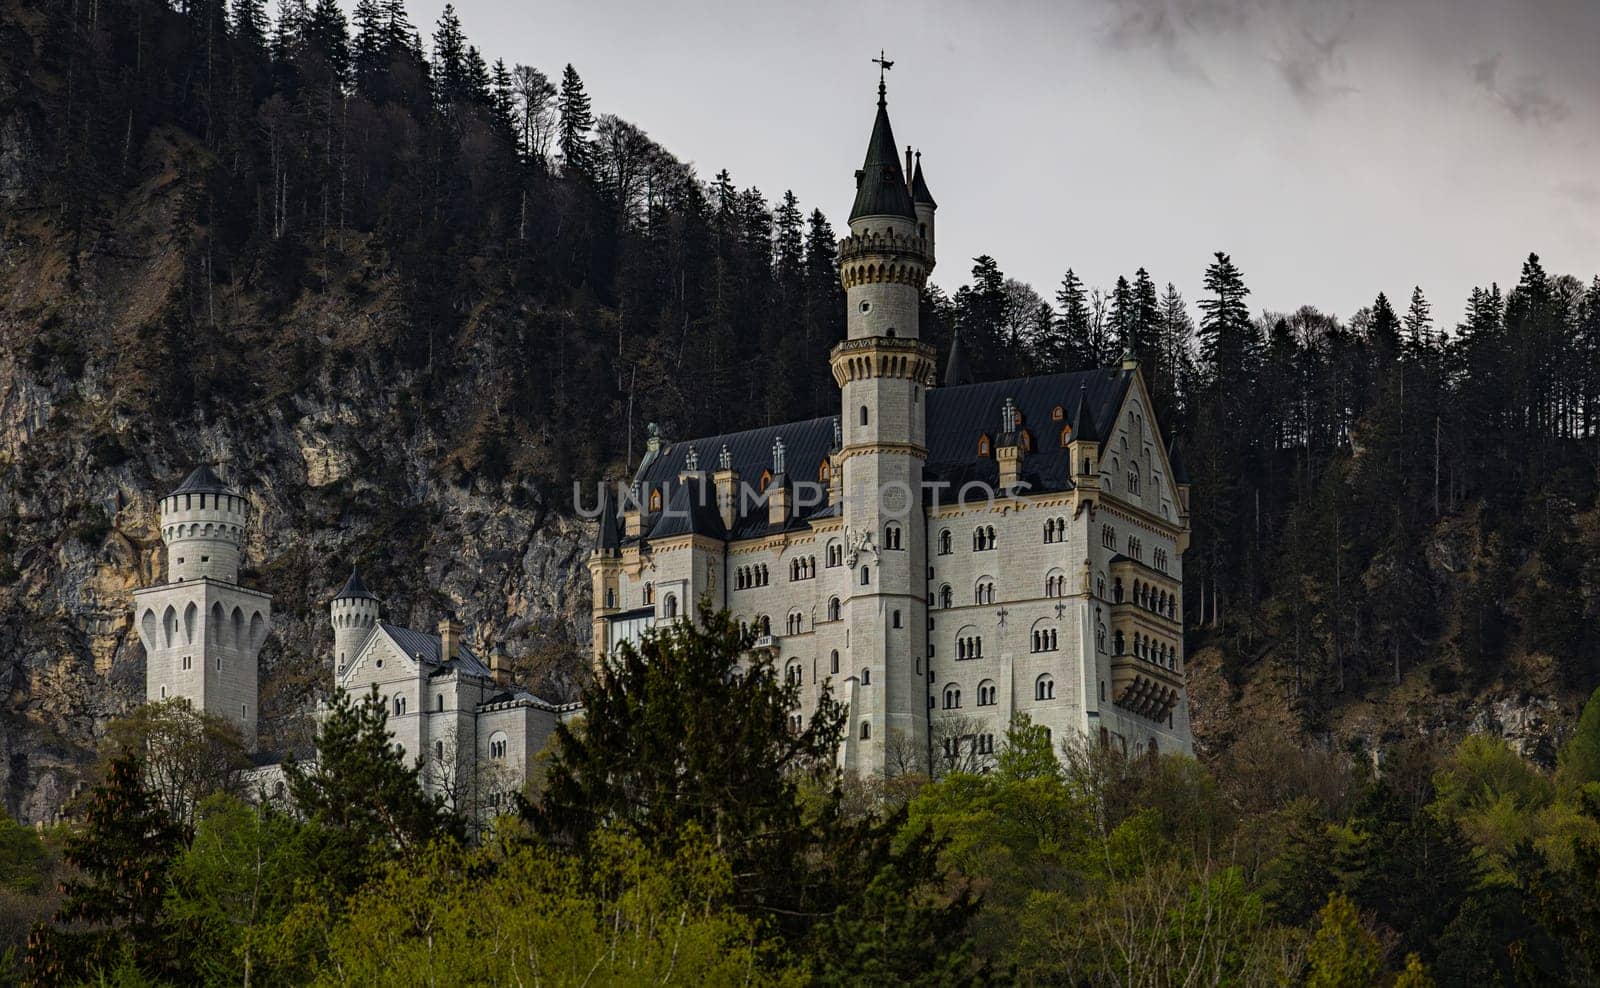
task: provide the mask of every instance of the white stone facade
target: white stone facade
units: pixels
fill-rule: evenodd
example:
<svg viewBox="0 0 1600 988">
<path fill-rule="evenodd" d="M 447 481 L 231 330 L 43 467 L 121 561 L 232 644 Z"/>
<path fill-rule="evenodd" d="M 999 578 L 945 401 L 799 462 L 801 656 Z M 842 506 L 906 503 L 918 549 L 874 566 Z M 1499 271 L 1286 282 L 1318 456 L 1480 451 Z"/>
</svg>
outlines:
<svg viewBox="0 0 1600 988">
<path fill-rule="evenodd" d="M 653 624 L 690 616 L 703 599 L 765 633 L 756 642 L 803 690 L 798 718 L 810 717 L 824 683 L 850 707 L 843 764 L 860 775 L 983 765 L 1017 715 L 1025 714 L 1061 739 L 1077 735 L 1128 750 L 1191 751 L 1182 651 L 1182 554 L 1188 543 L 1188 479 L 1162 439 L 1137 365 L 979 385 L 939 384 L 931 350 L 920 341 L 917 303 L 933 260 L 933 206 L 918 165 L 910 182 L 899 166 L 882 101 L 839 263 L 847 297 L 847 337 L 829 357 L 841 392 L 840 416 L 673 444 L 655 433 L 620 512 L 603 511 L 600 541 L 591 559 L 595 660 Z"/>
</svg>

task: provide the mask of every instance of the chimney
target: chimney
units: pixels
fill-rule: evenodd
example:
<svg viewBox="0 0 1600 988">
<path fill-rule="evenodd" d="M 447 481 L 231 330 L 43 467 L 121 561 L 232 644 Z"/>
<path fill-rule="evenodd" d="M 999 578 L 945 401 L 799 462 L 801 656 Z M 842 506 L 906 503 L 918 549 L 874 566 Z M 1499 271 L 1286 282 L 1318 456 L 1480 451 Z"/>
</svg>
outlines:
<svg viewBox="0 0 1600 988">
<path fill-rule="evenodd" d="M 738 474 L 732 467 L 731 452 L 725 443 L 719 452 L 718 467 L 713 476 L 718 508 L 724 527 L 731 530 L 737 518 Z"/>
<path fill-rule="evenodd" d="M 509 688 L 512 684 L 512 675 L 510 661 L 502 644 L 497 643 L 492 650 L 490 660 L 490 669 L 494 683 L 500 688 Z"/>
<path fill-rule="evenodd" d="M 636 480 L 631 487 L 627 501 L 624 506 L 624 536 L 636 539 L 642 532 L 641 498 L 643 494 L 641 484 Z"/>
<path fill-rule="evenodd" d="M 445 616 L 438 624 L 438 630 L 440 641 L 440 663 L 448 662 L 456 656 L 460 647 L 464 628 L 457 618 L 454 612 L 447 612 Z"/>
<path fill-rule="evenodd" d="M 785 459 L 786 453 L 782 437 L 777 437 L 773 443 L 773 476 L 766 491 L 769 514 L 769 525 L 781 528 L 788 522 L 790 503 Z"/>
<path fill-rule="evenodd" d="M 1003 490 L 1012 490 L 1019 484 L 1023 457 L 1020 434 L 1017 428 L 1017 415 L 1013 400 L 1007 397 L 1002 410 L 1002 430 L 995 448 L 998 471 L 998 486 Z"/>
</svg>

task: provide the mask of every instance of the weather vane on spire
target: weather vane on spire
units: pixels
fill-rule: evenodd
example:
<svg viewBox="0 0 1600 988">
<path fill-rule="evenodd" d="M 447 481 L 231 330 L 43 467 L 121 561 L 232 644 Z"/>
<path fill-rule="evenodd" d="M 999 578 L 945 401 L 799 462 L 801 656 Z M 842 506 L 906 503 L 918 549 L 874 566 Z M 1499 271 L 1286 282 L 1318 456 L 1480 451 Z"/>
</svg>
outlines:
<svg viewBox="0 0 1600 988">
<path fill-rule="evenodd" d="M 884 100 L 886 96 L 885 74 L 887 70 L 891 70 L 895 62 L 886 59 L 884 50 L 880 48 L 880 55 L 871 61 L 880 66 L 880 80 L 879 89 L 880 101 Z"/>
</svg>

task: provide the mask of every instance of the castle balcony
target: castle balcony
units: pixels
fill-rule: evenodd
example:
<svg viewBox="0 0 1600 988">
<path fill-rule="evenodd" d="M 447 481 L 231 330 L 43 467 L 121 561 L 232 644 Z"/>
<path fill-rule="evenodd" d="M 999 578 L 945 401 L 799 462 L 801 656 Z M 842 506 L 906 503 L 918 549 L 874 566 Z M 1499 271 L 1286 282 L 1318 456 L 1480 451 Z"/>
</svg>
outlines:
<svg viewBox="0 0 1600 988">
<path fill-rule="evenodd" d="M 1109 566 L 1111 582 L 1109 591 L 1115 613 L 1126 609 L 1131 613 L 1138 613 L 1163 634 L 1182 637 L 1182 585 L 1179 579 L 1120 553 L 1112 558 Z"/>
<path fill-rule="evenodd" d="M 830 364 L 837 385 L 842 387 L 848 382 L 876 378 L 910 379 L 931 387 L 937 381 L 937 355 L 932 345 L 919 340 L 894 337 L 868 337 L 841 341 L 830 352 Z"/>
</svg>

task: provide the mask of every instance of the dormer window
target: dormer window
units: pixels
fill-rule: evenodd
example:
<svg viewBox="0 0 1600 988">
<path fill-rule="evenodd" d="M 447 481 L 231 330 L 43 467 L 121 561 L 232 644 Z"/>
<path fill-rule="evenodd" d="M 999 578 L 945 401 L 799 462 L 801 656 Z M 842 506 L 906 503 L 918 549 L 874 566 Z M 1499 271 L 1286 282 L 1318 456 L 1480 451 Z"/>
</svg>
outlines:
<svg viewBox="0 0 1600 988">
<path fill-rule="evenodd" d="M 1052 409 L 1051 416 L 1052 421 L 1063 421 L 1064 417 L 1064 409 L 1062 405 L 1057 405 Z"/>
<path fill-rule="evenodd" d="M 773 476 L 770 469 L 764 469 L 759 479 L 759 490 L 764 492 L 770 484 Z"/>
<path fill-rule="evenodd" d="M 986 458 L 991 456 L 991 440 L 986 434 L 979 437 L 977 456 Z"/>
<path fill-rule="evenodd" d="M 819 482 L 826 484 L 831 481 L 831 464 L 829 460 L 824 459 L 819 466 L 818 475 Z"/>
<path fill-rule="evenodd" d="M 1020 432 L 1019 440 L 1022 451 L 1030 454 L 1033 450 L 1033 443 L 1031 433 L 1025 429 Z"/>
<path fill-rule="evenodd" d="M 662 504 L 662 494 L 659 488 L 651 491 L 649 499 L 649 510 L 652 512 L 657 512 L 661 510 Z"/>
</svg>

